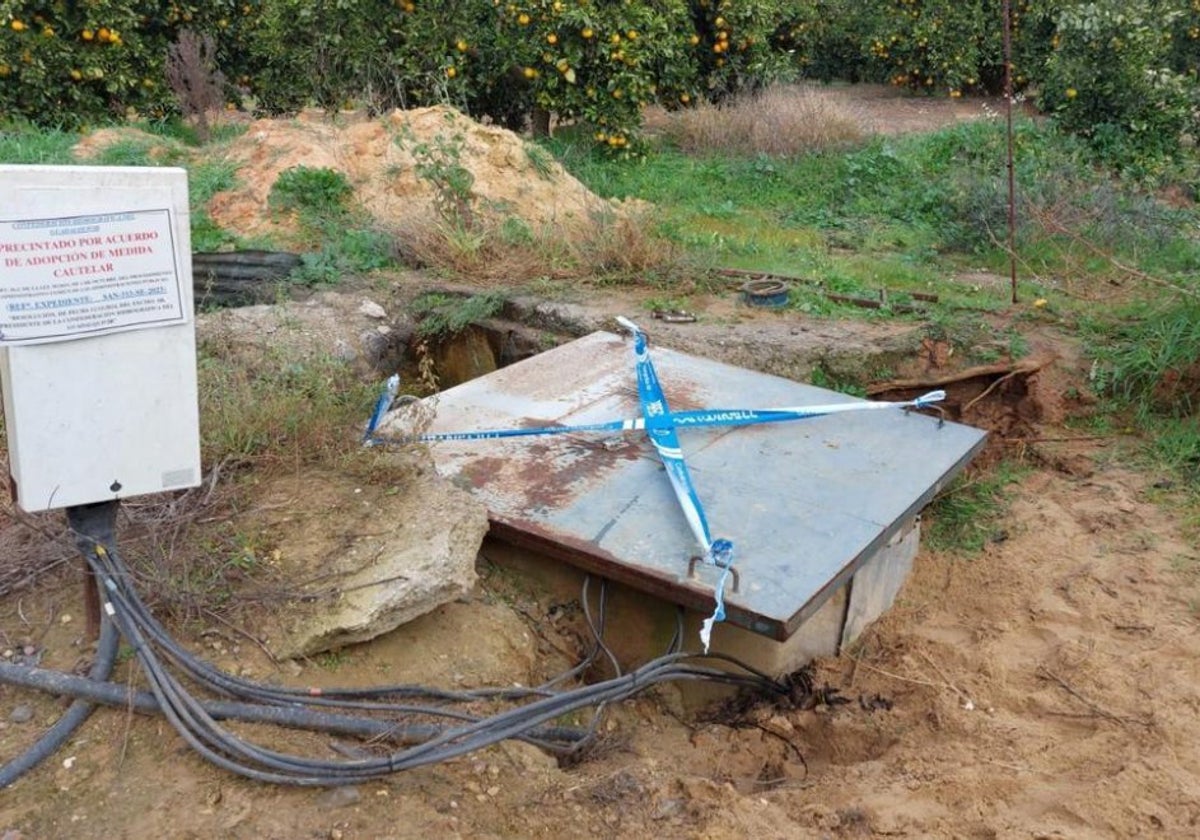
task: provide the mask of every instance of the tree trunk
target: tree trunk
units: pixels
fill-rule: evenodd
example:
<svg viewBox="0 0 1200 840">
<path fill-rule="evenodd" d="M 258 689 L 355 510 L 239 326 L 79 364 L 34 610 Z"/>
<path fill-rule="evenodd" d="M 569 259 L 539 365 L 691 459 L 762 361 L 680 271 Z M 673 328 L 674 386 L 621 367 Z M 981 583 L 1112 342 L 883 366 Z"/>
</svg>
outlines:
<svg viewBox="0 0 1200 840">
<path fill-rule="evenodd" d="M 549 110 L 535 106 L 532 112 L 531 123 L 532 133 L 535 138 L 549 138 L 551 134 L 550 126 L 551 114 Z"/>
</svg>

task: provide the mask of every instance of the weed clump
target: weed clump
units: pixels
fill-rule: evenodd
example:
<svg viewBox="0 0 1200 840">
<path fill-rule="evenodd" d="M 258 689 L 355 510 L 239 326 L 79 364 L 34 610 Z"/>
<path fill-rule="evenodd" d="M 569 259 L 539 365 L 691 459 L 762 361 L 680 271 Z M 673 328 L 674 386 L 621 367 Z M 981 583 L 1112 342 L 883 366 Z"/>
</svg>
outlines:
<svg viewBox="0 0 1200 840">
<path fill-rule="evenodd" d="M 342 215 L 345 211 L 347 201 L 352 192 L 352 188 L 343 173 L 324 167 L 311 167 L 300 165 L 282 171 L 271 188 L 268 200 L 271 206 L 283 211 L 294 211 L 305 217 L 305 221 L 321 220 Z"/>
<path fill-rule="evenodd" d="M 1200 299 L 1188 297 L 1114 328 L 1107 325 L 1094 325 L 1093 350 L 1096 360 L 1093 370 L 1093 385 L 1099 393 L 1109 396 L 1119 411 L 1128 412 L 1134 423 L 1146 433 L 1151 455 L 1156 462 L 1175 471 L 1191 484 L 1200 487 L 1200 380 Z"/>
</svg>

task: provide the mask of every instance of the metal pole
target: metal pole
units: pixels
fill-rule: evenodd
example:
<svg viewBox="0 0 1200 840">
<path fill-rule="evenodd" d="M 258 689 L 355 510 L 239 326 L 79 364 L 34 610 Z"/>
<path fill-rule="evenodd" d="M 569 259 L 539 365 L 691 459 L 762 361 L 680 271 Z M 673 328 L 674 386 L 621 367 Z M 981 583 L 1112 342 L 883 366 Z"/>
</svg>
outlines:
<svg viewBox="0 0 1200 840">
<path fill-rule="evenodd" d="M 1011 11 L 1010 0 L 1003 0 L 1002 7 L 1003 20 L 1004 82 L 1007 128 L 1007 161 L 1008 201 L 1008 246 L 1010 262 L 1011 303 L 1018 303 L 1016 248 L 1015 178 L 1014 157 L 1013 104 L 1011 25 Z"/>
</svg>

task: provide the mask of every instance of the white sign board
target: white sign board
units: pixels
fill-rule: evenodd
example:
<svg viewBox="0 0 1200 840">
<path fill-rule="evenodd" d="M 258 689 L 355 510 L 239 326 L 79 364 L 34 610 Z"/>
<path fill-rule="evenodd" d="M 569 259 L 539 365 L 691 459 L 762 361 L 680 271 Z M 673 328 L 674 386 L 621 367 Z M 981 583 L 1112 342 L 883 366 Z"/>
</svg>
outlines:
<svg viewBox="0 0 1200 840">
<path fill-rule="evenodd" d="M 12 499 L 26 511 L 40 511 L 195 486 L 201 479 L 187 172 L 165 167 L 23 166 L 0 164 L 0 369 Z"/>
<path fill-rule="evenodd" d="M 127 330 L 185 322 L 186 318 L 169 208 L 90 215 L 35 219 L 0 220 L 0 343 L 15 344 L 57 341 Z"/>
</svg>

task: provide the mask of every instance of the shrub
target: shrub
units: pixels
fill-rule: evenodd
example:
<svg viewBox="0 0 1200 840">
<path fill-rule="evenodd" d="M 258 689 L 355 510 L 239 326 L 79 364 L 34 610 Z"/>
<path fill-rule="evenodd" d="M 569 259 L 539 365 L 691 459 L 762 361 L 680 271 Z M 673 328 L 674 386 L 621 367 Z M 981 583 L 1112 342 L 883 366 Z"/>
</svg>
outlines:
<svg viewBox="0 0 1200 840">
<path fill-rule="evenodd" d="M 166 67 L 166 76 L 184 117 L 194 119 L 199 142 L 209 141 L 209 113 L 223 105 L 225 80 L 223 75 L 216 66 L 215 43 L 210 35 L 201 36 L 189 30 L 183 29 L 179 33 L 177 42 L 169 46 Z"/>
<path fill-rule="evenodd" d="M 315 168 L 299 165 L 282 171 L 272 186 L 268 199 L 272 206 L 285 211 L 294 211 L 314 217 L 331 217 L 339 215 L 343 211 L 345 202 L 352 192 L 352 188 L 343 173 L 324 167 Z"/>
<path fill-rule="evenodd" d="M 1196 131 L 1196 86 L 1169 68 L 1169 26 L 1183 14 L 1179 8 L 1164 13 L 1163 4 L 1152 0 L 1103 0 L 1064 7 L 1057 16 L 1057 27 L 1038 102 L 1043 109 L 1052 112 L 1061 127 L 1088 138 L 1109 161 L 1137 168 L 1153 167 L 1155 160 L 1178 152 L 1184 133 Z"/>
</svg>

